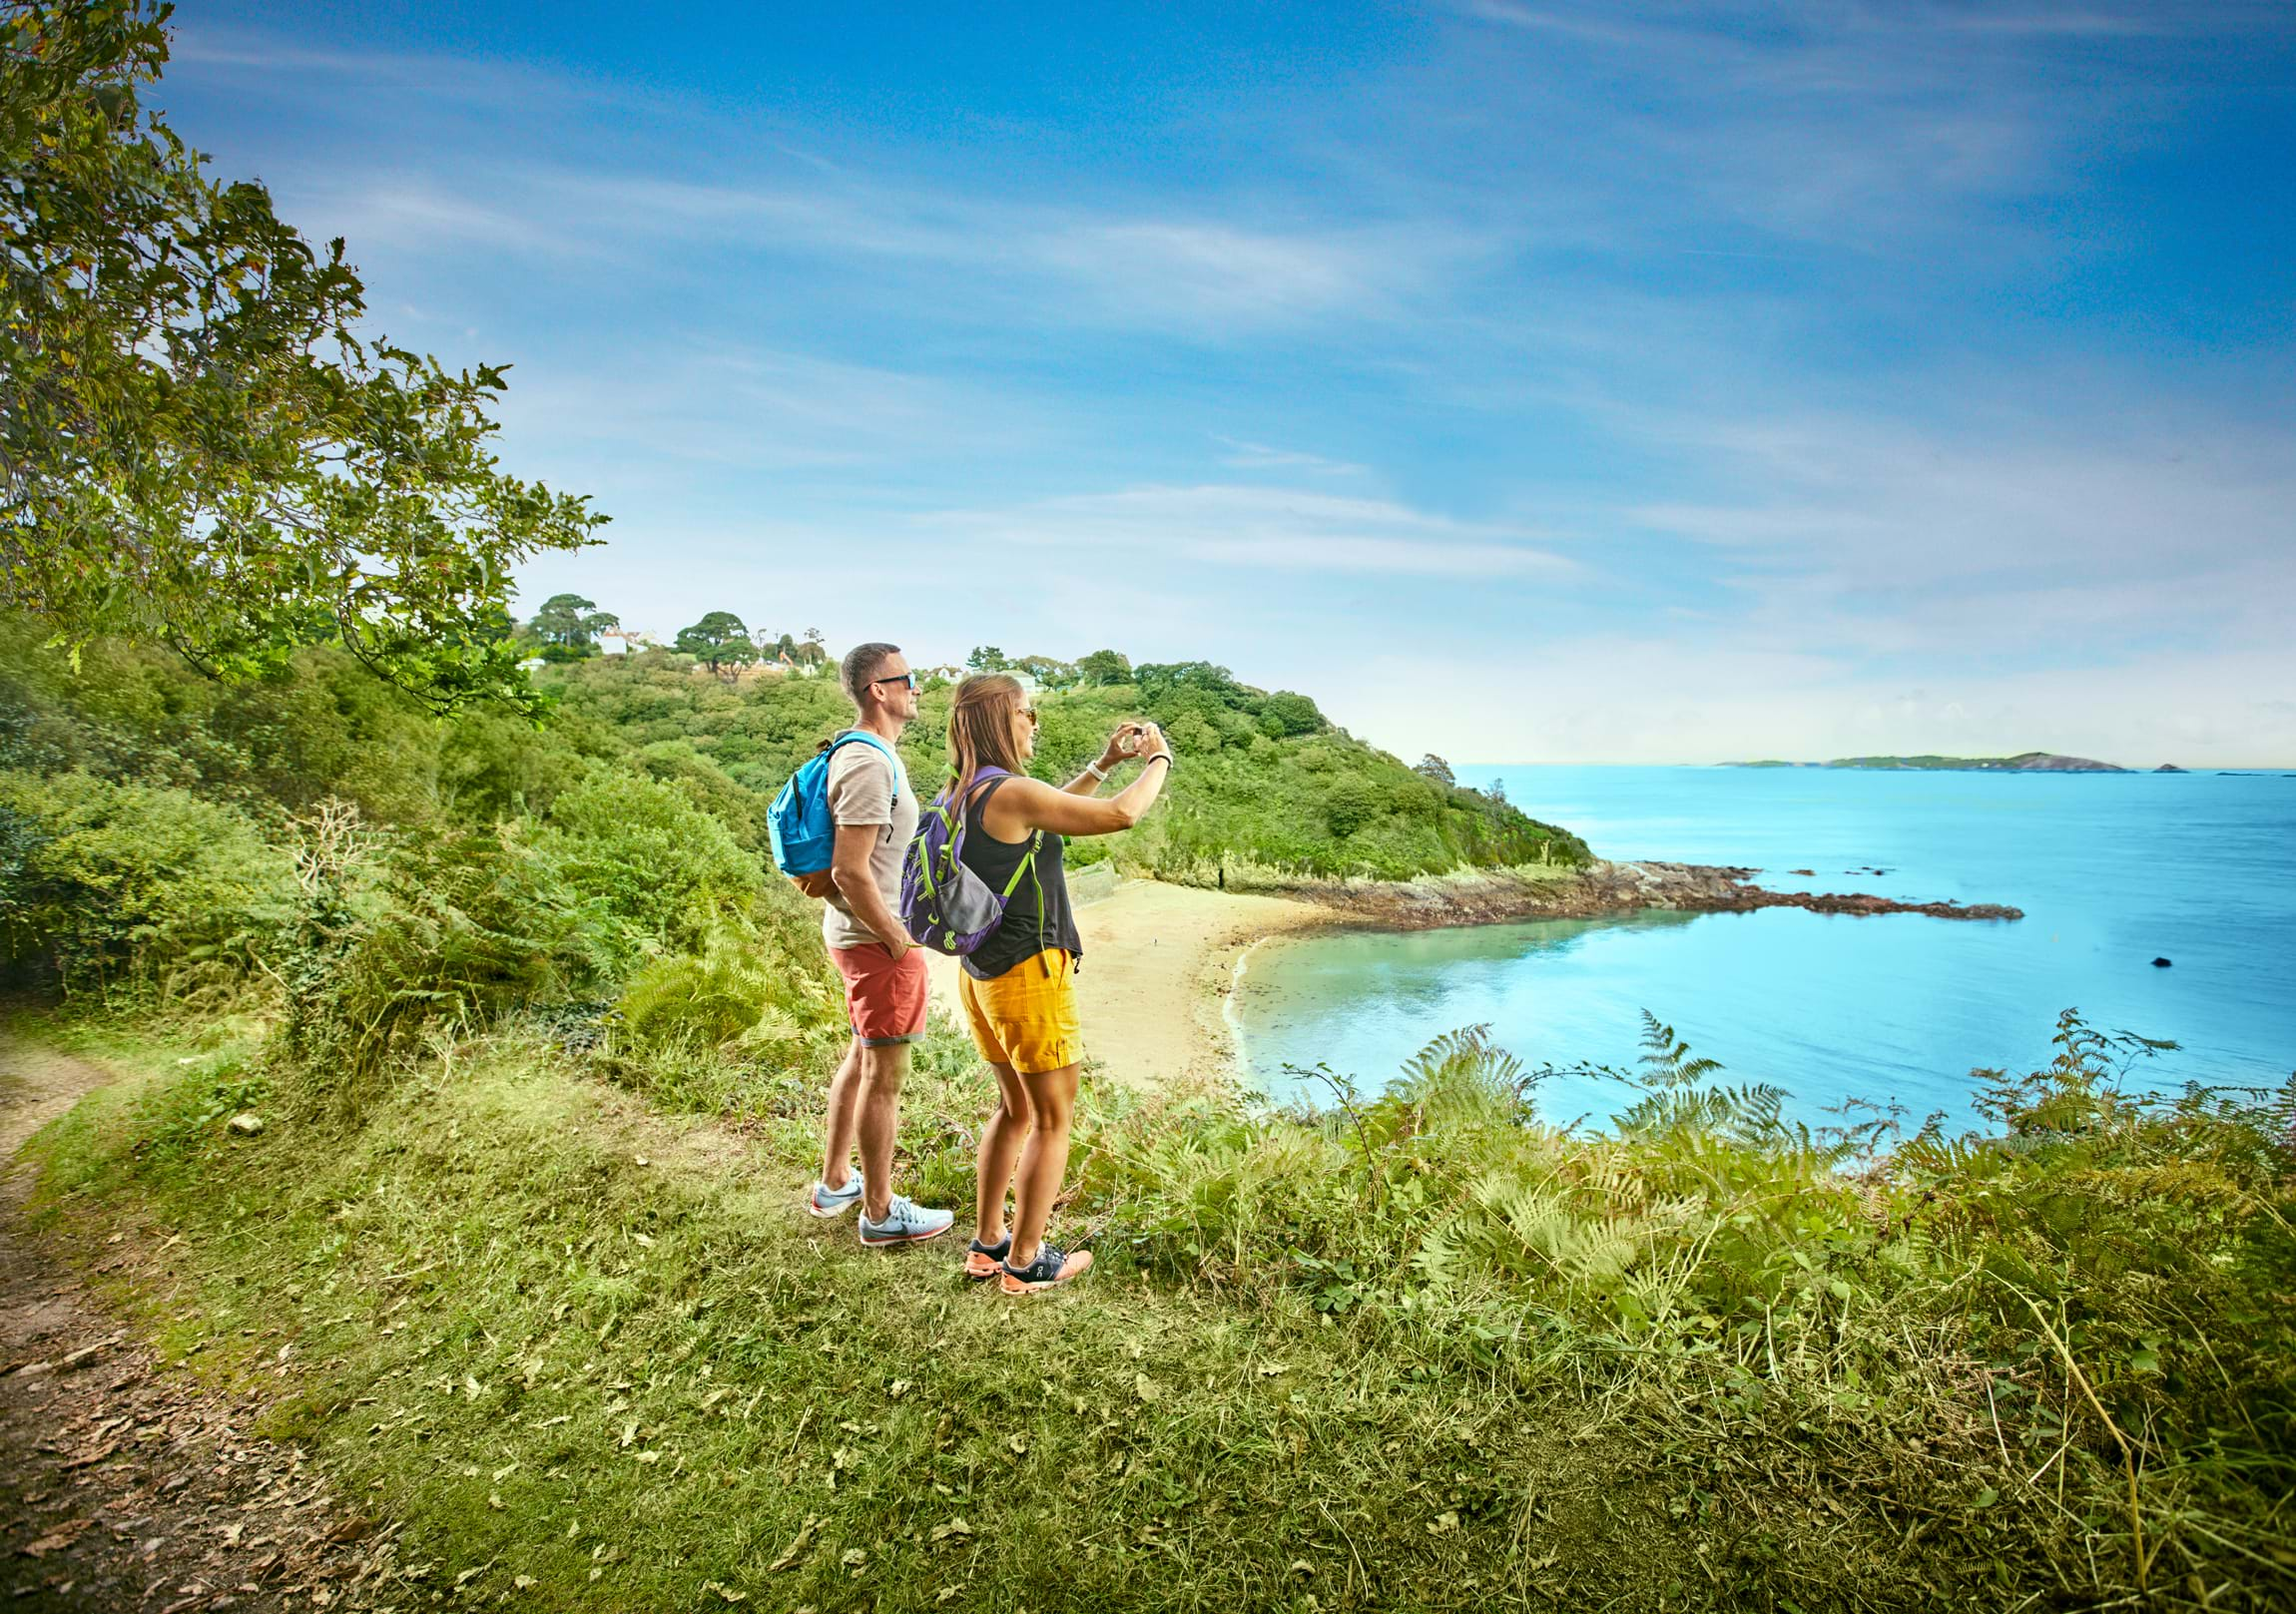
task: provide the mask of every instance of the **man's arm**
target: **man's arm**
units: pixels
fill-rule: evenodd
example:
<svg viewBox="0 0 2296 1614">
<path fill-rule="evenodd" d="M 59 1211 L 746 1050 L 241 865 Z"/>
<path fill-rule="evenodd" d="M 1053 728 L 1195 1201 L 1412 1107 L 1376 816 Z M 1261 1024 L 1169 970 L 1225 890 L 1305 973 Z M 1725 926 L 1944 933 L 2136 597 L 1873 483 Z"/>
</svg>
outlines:
<svg viewBox="0 0 2296 1614">
<path fill-rule="evenodd" d="M 887 824 L 837 823 L 830 877 L 854 916 L 869 929 L 896 959 L 914 943 L 878 887 L 870 866 L 872 854 Z"/>
</svg>

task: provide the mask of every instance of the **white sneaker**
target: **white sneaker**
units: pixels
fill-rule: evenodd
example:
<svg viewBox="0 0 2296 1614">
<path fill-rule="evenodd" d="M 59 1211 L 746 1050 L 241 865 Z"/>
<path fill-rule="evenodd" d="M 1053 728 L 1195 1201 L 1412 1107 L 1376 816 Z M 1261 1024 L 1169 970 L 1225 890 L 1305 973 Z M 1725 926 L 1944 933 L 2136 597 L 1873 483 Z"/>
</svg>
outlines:
<svg viewBox="0 0 2296 1614">
<path fill-rule="evenodd" d="M 834 1218 L 861 1203 L 863 1196 L 863 1175 L 857 1170 L 850 1174 L 848 1184 L 842 1189 L 831 1190 L 824 1182 L 817 1180 L 813 1186 L 807 1208 L 814 1217 L 825 1219 Z"/>
<path fill-rule="evenodd" d="M 903 1196 L 895 1195 L 890 1198 L 887 1217 L 881 1221 L 870 1219 L 864 1208 L 859 1219 L 859 1238 L 862 1245 L 874 1248 L 924 1241 L 945 1233 L 953 1225 L 953 1211 L 920 1208 Z"/>
</svg>

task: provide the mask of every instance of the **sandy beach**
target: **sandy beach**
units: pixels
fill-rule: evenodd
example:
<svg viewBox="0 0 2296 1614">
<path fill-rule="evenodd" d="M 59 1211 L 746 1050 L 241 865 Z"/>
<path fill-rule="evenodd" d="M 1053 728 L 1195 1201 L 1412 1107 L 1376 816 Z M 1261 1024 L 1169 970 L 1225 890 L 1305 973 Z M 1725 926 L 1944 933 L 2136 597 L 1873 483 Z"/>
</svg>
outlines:
<svg viewBox="0 0 2296 1614">
<path fill-rule="evenodd" d="M 1076 908 L 1085 955 L 1076 981 L 1087 1052 L 1102 1078 L 1134 1085 L 1158 1085 L 1182 1076 L 1224 1073 L 1232 1066 L 1234 1048 L 1223 1013 L 1237 960 L 1250 946 L 1275 934 L 1333 922 L 1329 908 L 1281 897 L 1223 892 L 1146 880 L 1124 881 L 1112 894 Z M 934 1005 L 957 1018 L 956 959 L 928 952 Z"/>
</svg>

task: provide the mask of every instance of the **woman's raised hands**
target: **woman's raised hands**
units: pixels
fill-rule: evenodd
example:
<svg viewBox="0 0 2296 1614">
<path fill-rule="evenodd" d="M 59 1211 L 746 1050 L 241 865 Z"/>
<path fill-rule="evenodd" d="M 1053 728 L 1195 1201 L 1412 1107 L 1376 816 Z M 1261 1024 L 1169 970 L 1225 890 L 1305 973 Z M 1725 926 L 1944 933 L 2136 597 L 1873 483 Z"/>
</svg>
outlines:
<svg viewBox="0 0 2296 1614">
<path fill-rule="evenodd" d="M 1115 766 L 1119 762 L 1136 754 L 1138 749 L 1138 736 L 1145 726 L 1138 721 L 1128 720 L 1119 724 L 1108 740 L 1098 765 L 1104 771 Z"/>
</svg>

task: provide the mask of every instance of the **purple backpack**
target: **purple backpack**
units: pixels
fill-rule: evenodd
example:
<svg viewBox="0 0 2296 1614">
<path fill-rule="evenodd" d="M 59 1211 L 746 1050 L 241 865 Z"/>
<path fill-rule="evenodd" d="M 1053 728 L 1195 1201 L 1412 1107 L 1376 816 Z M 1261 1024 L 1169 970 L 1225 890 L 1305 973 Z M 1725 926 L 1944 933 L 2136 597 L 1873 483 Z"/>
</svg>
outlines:
<svg viewBox="0 0 2296 1614">
<path fill-rule="evenodd" d="M 967 788 L 968 798 L 960 799 L 953 784 L 928 805 L 904 856 L 899 911 L 908 933 L 919 945 L 958 956 L 971 954 L 1001 924 L 1007 904 L 1024 874 L 1033 874 L 1034 858 L 1043 838 L 1041 829 L 1031 834 L 1028 849 L 1001 892 L 994 890 L 961 860 L 967 801 L 986 796 L 978 787 L 1011 777 L 1005 769 L 986 767 L 979 769 Z"/>
</svg>

